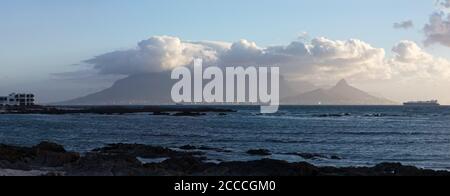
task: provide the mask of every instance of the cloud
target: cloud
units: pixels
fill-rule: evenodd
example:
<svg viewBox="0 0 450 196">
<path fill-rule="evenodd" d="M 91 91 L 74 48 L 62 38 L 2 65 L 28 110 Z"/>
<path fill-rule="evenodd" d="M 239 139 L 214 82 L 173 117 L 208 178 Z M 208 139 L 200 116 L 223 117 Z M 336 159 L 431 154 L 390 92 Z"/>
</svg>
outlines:
<svg viewBox="0 0 450 196">
<path fill-rule="evenodd" d="M 298 35 L 298 39 L 301 40 L 308 40 L 310 37 L 309 33 L 305 31 L 303 32 L 302 32 Z"/>
<path fill-rule="evenodd" d="M 177 37 L 163 36 L 156 36 L 140 42 L 136 48 L 128 50 L 112 52 L 95 57 L 84 62 L 92 65 L 95 71 L 103 75 L 130 75 L 144 73 L 167 71 L 180 66 L 191 66 L 193 58 L 203 58 L 206 65 L 229 66 L 280 66 L 282 74 L 292 77 L 323 83 L 344 78 L 356 80 L 373 80 L 390 79 L 394 77 L 408 77 L 412 76 L 429 77 L 449 76 L 450 64 L 446 59 L 435 57 L 426 52 L 415 43 L 410 41 L 401 41 L 392 48 L 393 56 L 388 58 L 384 49 L 375 47 L 361 40 L 356 39 L 342 40 L 334 40 L 323 37 L 314 38 L 310 41 L 294 41 L 286 45 L 263 47 L 259 46 L 254 42 L 245 39 L 232 43 L 217 41 L 184 41 Z"/>
<path fill-rule="evenodd" d="M 409 41 L 402 41 L 395 45 L 392 50 L 394 54 L 393 58 L 389 60 L 389 63 L 393 68 L 397 75 L 400 75 L 405 78 L 405 77 L 436 78 L 446 78 L 450 77 L 450 62 L 446 59 L 434 56 L 428 53 L 418 46 L 415 42 Z"/>
<path fill-rule="evenodd" d="M 445 0 L 441 2 L 440 5 L 444 7 L 445 8 L 450 8 L 450 0 Z"/>
<path fill-rule="evenodd" d="M 259 63 L 263 63 L 262 59 L 264 58 L 265 52 L 263 48 L 258 47 L 256 43 L 251 41 L 245 40 L 244 39 L 239 41 L 232 44 L 229 50 L 223 52 L 220 56 L 220 63 L 218 64 L 225 65 L 244 66 L 258 65 Z"/>
<path fill-rule="evenodd" d="M 425 45 L 438 44 L 439 44 L 450 47 L 450 15 L 444 14 L 446 13 L 440 12 L 442 13 L 435 13 L 431 16 L 428 24 L 426 24 L 423 30 L 426 36 Z"/>
<path fill-rule="evenodd" d="M 434 44 L 440 44 L 444 46 L 450 47 L 450 14 L 447 12 L 450 7 L 450 0 L 437 0 L 436 3 L 439 8 L 430 16 L 428 24 L 424 25 L 423 31 L 426 37 L 424 44 L 427 46 Z"/>
<path fill-rule="evenodd" d="M 414 27 L 414 25 L 413 21 L 409 20 L 408 21 L 398 22 L 399 23 L 394 23 L 393 27 L 396 29 L 409 29 Z"/>
<path fill-rule="evenodd" d="M 215 61 L 217 56 L 216 52 L 222 47 L 219 43 L 195 43 L 185 42 L 176 37 L 164 36 L 156 36 L 139 42 L 137 48 L 129 50 L 112 52 L 101 55 L 85 61 L 85 63 L 93 65 L 95 69 L 99 70 L 101 74 L 114 74 L 129 75 L 150 72 L 158 72 L 172 69 L 181 66 L 185 66 L 191 63 L 193 57 L 203 58 L 206 62 L 211 61 Z"/>
<path fill-rule="evenodd" d="M 356 78 L 361 76 L 374 78 L 375 77 L 389 77 L 389 67 L 385 67 L 384 61 L 385 53 L 384 49 L 374 47 L 369 44 L 357 39 L 343 40 L 333 40 L 322 37 L 313 39 L 310 43 L 296 42 L 292 42 L 289 46 L 267 49 L 278 59 L 283 59 L 284 66 L 306 79 L 312 79 L 335 80 L 339 78 L 349 78 L 354 77 Z"/>
</svg>

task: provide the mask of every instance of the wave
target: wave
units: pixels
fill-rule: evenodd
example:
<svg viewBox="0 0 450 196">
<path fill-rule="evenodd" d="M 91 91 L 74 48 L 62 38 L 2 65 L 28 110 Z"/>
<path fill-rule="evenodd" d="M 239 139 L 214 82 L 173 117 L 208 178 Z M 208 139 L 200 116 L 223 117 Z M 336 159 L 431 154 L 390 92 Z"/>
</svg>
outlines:
<svg viewBox="0 0 450 196">
<path fill-rule="evenodd" d="M 401 118 L 403 117 L 408 118 L 417 117 L 415 118 L 428 117 L 423 115 L 418 114 L 412 115 L 414 114 L 398 114 L 376 113 L 357 114 L 349 113 L 324 113 L 322 114 L 301 114 L 279 115 L 260 115 L 259 117 L 263 118 L 282 119 L 290 120 L 301 119 L 307 120 L 315 118 L 328 118 L 332 119 L 343 118 L 347 119 L 348 118 L 356 118 L 360 119 L 365 118 Z M 443 115 L 435 115 L 434 117 L 445 116 Z"/>
<path fill-rule="evenodd" d="M 409 114 L 394 114 L 378 113 L 370 113 L 362 115 L 365 117 L 374 117 L 378 118 L 385 117 L 413 117 L 413 115 Z"/>
<path fill-rule="evenodd" d="M 156 134 L 152 134 L 144 133 L 146 134 L 142 134 L 142 136 L 153 137 L 178 137 L 179 135 L 172 134 L 166 133 Z"/>
<path fill-rule="evenodd" d="M 437 133 L 433 132 L 405 132 L 387 131 L 366 131 L 348 132 L 342 131 L 340 132 L 331 132 L 330 134 L 349 135 L 428 135 L 432 134 L 434 135 Z"/>
</svg>

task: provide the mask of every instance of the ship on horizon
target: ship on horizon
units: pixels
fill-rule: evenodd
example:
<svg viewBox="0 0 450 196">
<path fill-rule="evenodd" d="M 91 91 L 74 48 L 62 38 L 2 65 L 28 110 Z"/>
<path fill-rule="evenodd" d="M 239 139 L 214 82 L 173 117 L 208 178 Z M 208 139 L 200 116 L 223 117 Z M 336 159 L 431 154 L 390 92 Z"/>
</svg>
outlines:
<svg viewBox="0 0 450 196">
<path fill-rule="evenodd" d="M 414 101 L 406 102 L 405 101 L 404 106 L 440 106 L 439 102 L 437 101 L 439 100 L 432 100 L 430 101 Z"/>
</svg>

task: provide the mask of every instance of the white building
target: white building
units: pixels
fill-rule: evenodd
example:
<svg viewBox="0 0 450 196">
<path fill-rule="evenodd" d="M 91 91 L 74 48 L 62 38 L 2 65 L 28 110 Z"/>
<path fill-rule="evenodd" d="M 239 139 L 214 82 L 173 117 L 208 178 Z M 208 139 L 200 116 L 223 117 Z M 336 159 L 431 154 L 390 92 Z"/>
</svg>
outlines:
<svg viewBox="0 0 450 196">
<path fill-rule="evenodd" d="M 0 106 L 8 105 L 8 97 L 4 97 L 0 96 Z"/>
<path fill-rule="evenodd" d="M 35 96 L 32 94 L 19 94 L 13 93 L 8 96 L 4 97 L 0 97 L 0 106 L 31 106 L 35 104 Z"/>
</svg>

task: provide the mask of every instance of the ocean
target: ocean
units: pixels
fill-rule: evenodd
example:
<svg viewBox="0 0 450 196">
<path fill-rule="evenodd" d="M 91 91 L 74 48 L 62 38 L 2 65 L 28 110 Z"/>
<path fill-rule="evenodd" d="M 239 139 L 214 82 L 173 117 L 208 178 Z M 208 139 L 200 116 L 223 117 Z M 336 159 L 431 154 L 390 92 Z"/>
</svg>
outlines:
<svg viewBox="0 0 450 196">
<path fill-rule="evenodd" d="M 273 155 L 265 157 L 293 162 L 305 161 L 320 166 L 371 166 L 384 162 L 398 162 L 423 168 L 450 170 L 450 107 L 416 107 L 390 106 L 283 106 L 277 114 L 259 115 L 259 107 L 247 106 L 229 106 L 238 111 L 224 116 L 212 113 L 206 116 L 192 117 L 158 116 L 147 114 L 111 115 L 0 115 L 0 143 L 13 145 L 30 146 L 43 141 L 52 141 L 63 145 L 69 150 L 83 153 L 110 143 L 135 143 L 177 148 L 185 145 L 202 146 L 210 148 L 206 152 L 210 161 L 244 161 L 261 159 L 262 157 L 246 154 L 249 149 L 266 149 L 271 151 Z M 316 154 L 315 159 L 307 159 L 297 154 Z"/>
</svg>

